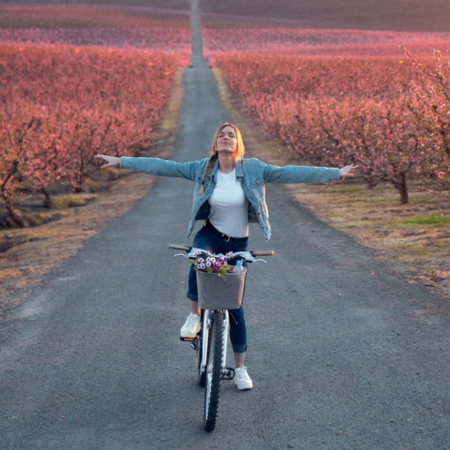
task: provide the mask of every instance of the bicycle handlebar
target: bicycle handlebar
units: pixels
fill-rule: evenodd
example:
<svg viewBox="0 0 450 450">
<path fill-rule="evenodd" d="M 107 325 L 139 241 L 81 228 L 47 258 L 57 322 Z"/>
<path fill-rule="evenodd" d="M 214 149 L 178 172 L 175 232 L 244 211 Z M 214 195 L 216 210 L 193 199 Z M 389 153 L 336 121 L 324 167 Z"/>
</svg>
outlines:
<svg viewBox="0 0 450 450">
<path fill-rule="evenodd" d="M 254 256 L 274 256 L 274 250 L 257 250 L 253 251 L 250 251 L 250 253 Z"/>
<path fill-rule="evenodd" d="M 252 257 L 266 256 L 274 256 L 274 250 L 255 250 L 247 252 L 250 253 Z M 190 253 L 193 248 L 192 246 L 187 246 L 178 244 L 170 243 L 169 242 L 168 247 L 169 248 L 179 250 L 186 252 L 186 253 Z M 239 256 L 239 253 L 248 253 L 246 252 L 239 252 L 238 251 L 237 256 Z"/>
<path fill-rule="evenodd" d="M 169 242 L 168 247 L 172 249 L 185 251 L 189 253 L 192 247 L 190 246 L 188 246 L 177 244 L 170 243 Z"/>
</svg>

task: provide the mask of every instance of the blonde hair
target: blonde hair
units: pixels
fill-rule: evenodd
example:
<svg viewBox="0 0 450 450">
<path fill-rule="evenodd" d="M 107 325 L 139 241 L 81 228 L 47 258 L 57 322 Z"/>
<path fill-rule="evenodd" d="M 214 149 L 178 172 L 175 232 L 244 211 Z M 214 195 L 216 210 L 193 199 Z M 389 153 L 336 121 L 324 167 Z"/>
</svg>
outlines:
<svg viewBox="0 0 450 450">
<path fill-rule="evenodd" d="M 210 151 L 210 156 L 209 161 L 202 178 L 202 185 L 199 192 L 202 196 L 204 193 L 204 184 L 214 164 L 218 158 L 217 143 L 219 135 L 224 128 L 229 127 L 233 128 L 236 136 L 236 141 L 237 160 L 243 159 L 245 152 L 245 148 L 241 132 L 237 126 L 229 122 L 225 122 L 219 127 L 215 133 L 211 146 Z"/>
</svg>

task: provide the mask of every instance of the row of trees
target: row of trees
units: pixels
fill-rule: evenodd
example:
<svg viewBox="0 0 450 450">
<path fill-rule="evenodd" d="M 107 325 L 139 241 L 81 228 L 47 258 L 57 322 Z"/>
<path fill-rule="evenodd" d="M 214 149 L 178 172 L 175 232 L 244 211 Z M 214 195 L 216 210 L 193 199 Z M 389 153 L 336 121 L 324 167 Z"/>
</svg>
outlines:
<svg viewBox="0 0 450 450">
<path fill-rule="evenodd" d="M 353 162 L 359 165 L 361 174 L 372 187 L 383 181 L 390 182 L 398 189 L 402 203 L 408 203 L 408 182 L 412 179 L 417 180 L 428 189 L 450 189 L 450 101 L 447 77 L 449 66 L 442 63 L 440 51 L 435 50 L 433 60 L 416 61 L 412 56 L 400 61 L 396 58 L 315 58 L 295 56 L 272 56 L 265 54 L 228 54 L 217 55 L 217 62 L 223 69 L 231 88 L 238 93 L 246 107 L 264 131 L 287 147 L 300 161 L 318 165 L 336 165 Z"/>
<path fill-rule="evenodd" d="M 95 154 L 99 152 L 127 155 L 138 147 L 148 145 L 149 136 L 156 126 L 171 89 L 173 75 L 179 63 L 177 56 L 156 52 L 129 49 L 125 50 L 104 48 L 39 45 L 0 44 L 0 192 L 7 212 L 14 222 L 20 225 L 20 217 L 14 209 L 14 197 L 18 190 L 30 189 L 44 194 L 49 205 L 54 187 L 64 185 L 76 192 L 81 191 L 93 168 L 92 162 Z"/>
<path fill-rule="evenodd" d="M 218 52 L 251 52 L 268 51 L 279 54 L 287 54 L 342 57 L 343 56 L 402 56 L 402 51 L 397 43 L 404 42 L 416 55 L 429 56 L 430 46 L 436 45 L 440 47 L 449 43 L 450 33 L 431 33 L 361 30 L 266 27 L 262 27 L 260 23 L 253 24 L 249 21 L 244 28 L 238 23 L 232 23 L 213 17 L 202 21 L 203 29 L 202 34 L 205 47 L 205 54 L 212 57 Z"/>
<path fill-rule="evenodd" d="M 190 29 L 182 27 L 175 28 L 160 25 L 144 28 L 135 27 L 122 29 L 105 28 L 69 29 L 62 28 L 42 29 L 4 29 L 0 28 L 0 41 L 27 44 L 40 44 L 73 45 L 79 46 L 90 45 L 123 48 L 138 48 L 180 53 L 186 57 L 190 52 Z"/>
</svg>

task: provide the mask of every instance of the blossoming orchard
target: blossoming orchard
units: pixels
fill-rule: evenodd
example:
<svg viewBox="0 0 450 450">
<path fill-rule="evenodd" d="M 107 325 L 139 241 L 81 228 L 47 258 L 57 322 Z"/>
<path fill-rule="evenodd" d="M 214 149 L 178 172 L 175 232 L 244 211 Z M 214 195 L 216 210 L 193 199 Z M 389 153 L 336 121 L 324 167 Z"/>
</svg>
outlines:
<svg viewBox="0 0 450 450">
<path fill-rule="evenodd" d="M 49 201 L 52 186 L 57 182 L 69 185 L 75 193 L 81 191 L 91 168 L 94 155 L 100 151 L 126 155 L 130 154 L 134 146 L 144 145 L 150 133 L 154 130 L 169 94 L 173 75 L 178 63 L 177 56 L 148 51 L 63 46 L 2 44 L 0 48 L 0 125 L 0 144 L 4 157 L 0 159 L 1 189 L 7 212 L 14 217 L 13 197 L 16 189 L 30 189 L 42 192 Z"/>
<path fill-rule="evenodd" d="M 204 22 L 204 41 L 206 56 L 222 70 L 229 85 L 247 111 L 265 134 L 289 150 L 290 156 L 302 163 L 337 165 L 349 162 L 358 164 L 361 174 L 370 186 L 387 181 L 397 188 L 402 204 L 409 201 L 409 184 L 446 195 L 450 187 L 450 104 L 448 75 L 450 70 L 447 50 L 450 46 L 450 33 L 430 33 L 356 30 L 288 28 L 249 23 L 244 27 L 238 23 L 209 16 Z"/>
<path fill-rule="evenodd" d="M 163 17 L 134 14 L 116 9 L 96 11 L 95 7 L 48 6 L 30 7 L 14 7 L 2 6 L 0 16 L 0 150 L 0 186 L 3 203 L 12 226 L 24 224 L 15 206 L 15 194 L 22 192 L 41 192 L 45 199 L 45 204 L 51 205 L 51 194 L 65 188 L 77 192 L 82 191 L 95 167 L 92 163 L 94 155 L 99 152 L 127 155 L 149 144 L 149 137 L 156 127 L 169 96 L 175 71 L 186 63 L 190 48 L 189 16 L 177 15 Z"/>
<path fill-rule="evenodd" d="M 222 70 L 231 89 L 263 132 L 287 149 L 299 163 L 321 165 L 358 164 L 361 175 L 371 187 L 383 182 L 391 183 L 398 190 L 402 204 L 409 202 L 410 185 L 447 195 L 450 188 L 450 132 L 449 59 L 450 35 L 446 33 L 419 33 L 343 30 L 323 30 L 261 26 L 247 22 L 245 27 L 229 20 L 225 22 L 206 16 L 203 23 L 204 52 L 211 63 Z M 77 193 L 83 190 L 92 170 L 93 156 L 98 152 L 127 155 L 148 144 L 149 138 L 159 121 L 170 92 L 175 71 L 186 64 L 190 49 L 189 18 L 186 11 L 166 13 L 164 17 L 124 12 L 119 9 L 103 9 L 93 16 L 91 7 L 26 7 L 2 6 L 0 13 L 0 189 L 6 211 L 16 225 L 21 223 L 14 206 L 16 192 L 42 192 L 48 205 L 55 186 L 66 186 Z"/>
<path fill-rule="evenodd" d="M 450 154 L 450 101 L 447 82 L 448 64 L 444 66 L 440 57 L 440 52 L 436 51 L 434 65 L 427 60 L 421 64 L 411 58 L 345 57 L 338 58 L 225 53 L 216 56 L 217 64 L 223 69 L 228 82 L 262 130 L 288 148 L 298 160 L 312 164 L 339 165 L 345 160 L 358 164 L 362 175 L 372 187 L 382 181 L 390 181 L 399 191 L 402 203 L 408 203 L 408 179 L 414 179 L 429 189 L 448 189 L 450 182 L 449 174 Z"/>
</svg>

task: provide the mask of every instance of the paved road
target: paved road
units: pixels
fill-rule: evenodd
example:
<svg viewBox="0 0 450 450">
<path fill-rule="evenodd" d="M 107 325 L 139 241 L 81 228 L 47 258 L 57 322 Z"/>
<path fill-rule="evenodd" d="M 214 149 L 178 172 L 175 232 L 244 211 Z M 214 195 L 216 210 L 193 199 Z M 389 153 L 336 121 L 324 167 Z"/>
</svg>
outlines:
<svg viewBox="0 0 450 450">
<path fill-rule="evenodd" d="M 224 382 L 217 429 L 209 435 L 201 429 L 203 390 L 195 384 L 194 352 L 177 338 L 187 311 L 185 296 L 187 267 L 185 260 L 173 258 L 165 244 L 175 241 L 184 243 L 192 196 L 189 181 L 159 178 L 149 195 L 136 204 L 131 211 L 90 239 L 85 248 L 53 272 L 45 288 L 35 292 L 31 299 L 0 324 L 0 448 L 9 450 L 66 449 L 328 449 L 449 449 L 450 317 L 439 313 L 448 304 L 434 297 L 425 288 L 407 283 L 347 236 L 321 222 L 287 198 L 283 190 L 270 186 L 268 193 L 274 236 L 266 245 L 257 226 L 251 228 L 251 247 L 276 249 L 277 254 L 267 265 L 251 266 L 246 303 L 249 332 L 248 366 L 256 387 L 250 392 L 238 392 L 232 383 Z M 184 70 L 183 80 L 186 93 L 173 158 L 182 161 L 204 156 L 215 128 L 228 117 L 220 105 L 212 74 L 197 53 L 192 68 Z"/>
</svg>

